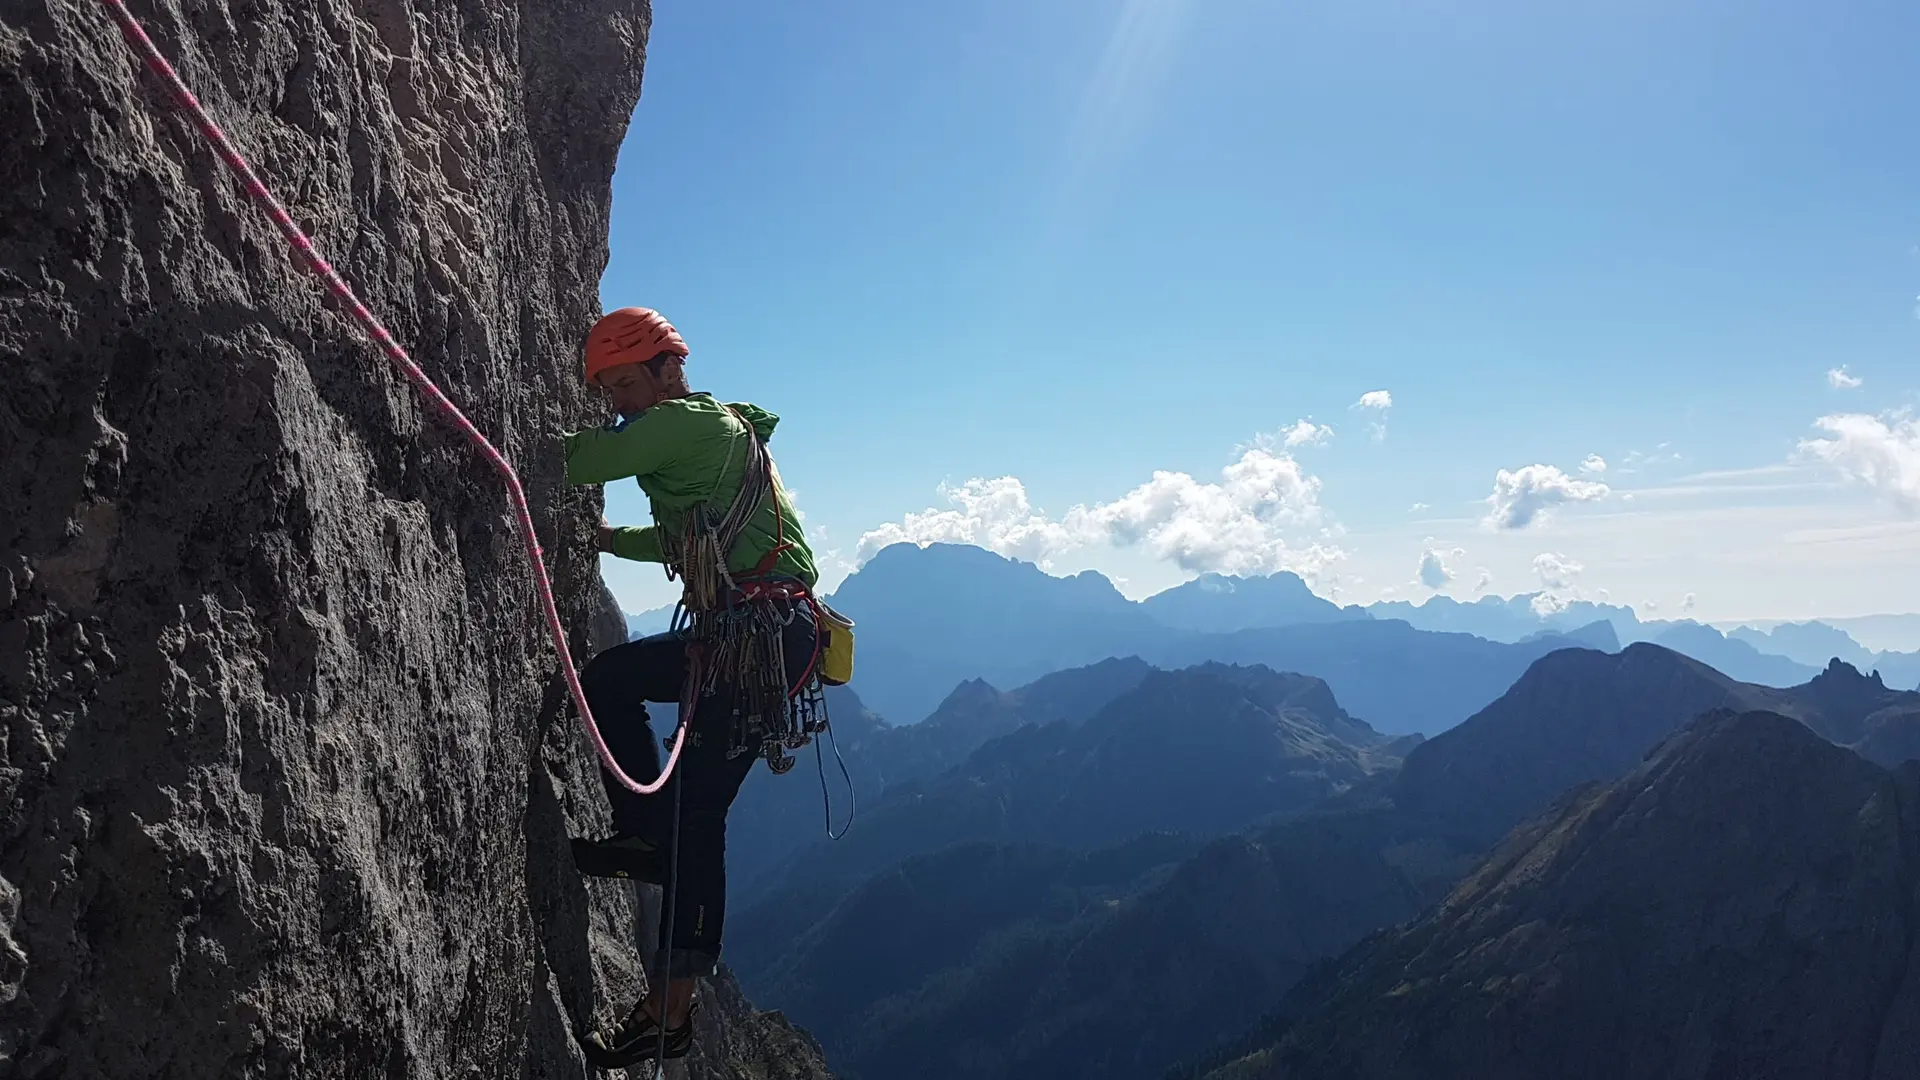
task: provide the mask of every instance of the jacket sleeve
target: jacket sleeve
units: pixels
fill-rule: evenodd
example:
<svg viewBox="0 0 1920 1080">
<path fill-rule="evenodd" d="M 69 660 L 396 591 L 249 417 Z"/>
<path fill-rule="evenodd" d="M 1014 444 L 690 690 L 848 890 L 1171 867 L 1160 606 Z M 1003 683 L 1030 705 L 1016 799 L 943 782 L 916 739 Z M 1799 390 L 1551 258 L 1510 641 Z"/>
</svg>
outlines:
<svg viewBox="0 0 1920 1080">
<path fill-rule="evenodd" d="M 617 557 L 634 561 L 660 563 L 665 562 L 658 526 L 640 527 L 618 527 L 613 530 L 611 553 Z"/>
<path fill-rule="evenodd" d="M 566 482 L 574 485 L 599 484 L 656 472 L 671 459 L 674 442 L 663 429 L 663 418 L 643 415 L 625 423 L 563 434 L 566 464 Z"/>
</svg>

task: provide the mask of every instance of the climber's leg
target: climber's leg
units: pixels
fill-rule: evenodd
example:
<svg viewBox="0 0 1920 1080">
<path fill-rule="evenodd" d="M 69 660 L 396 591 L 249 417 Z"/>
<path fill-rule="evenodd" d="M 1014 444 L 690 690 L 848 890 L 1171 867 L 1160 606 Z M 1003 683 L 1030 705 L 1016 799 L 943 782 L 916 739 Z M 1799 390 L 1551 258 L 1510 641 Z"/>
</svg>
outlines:
<svg viewBox="0 0 1920 1080">
<path fill-rule="evenodd" d="M 649 994 L 638 1001 L 624 1022 L 612 1033 L 590 1032 L 581 1044 L 590 1061 L 602 1068 L 625 1068 L 662 1052 L 661 1016 L 668 1018 L 663 1051 L 667 1058 L 683 1057 L 691 1048 L 695 979 L 712 974 L 717 964 L 718 936 L 724 900 L 724 832 L 727 809 L 758 758 L 750 752 L 729 758 L 732 703 L 723 692 L 699 700 L 679 763 L 659 793 L 644 798 L 670 824 L 676 797 L 680 801 L 677 851 L 673 849 L 669 824 L 650 881 L 665 884 L 671 859 L 674 886 L 672 900 L 662 899 L 657 953 L 648 967 Z M 666 904 L 673 904 L 670 941 Z M 576 841 L 576 860 L 581 860 L 580 841 Z"/>
<path fill-rule="evenodd" d="M 662 919 L 664 963 L 672 979 L 692 979 L 712 974 L 720 956 L 726 909 L 726 833 L 729 810 L 749 772 L 761 759 L 752 751 L 728 759 L 732 707 L 725 688 L 719 688 L 697 706 L 682 764 L 662 793 L 672 799 L 674 785 L 682 781 L 678 851 L 668 853 L 675 862 L 675 913 L 672 942 L 665 941 L 666 924 Z M 800 680 L 814 659 L 816 633 L 811 608 L 801 604 L 781 638 L 789 679 Z M 670 1024 L 681 1019 L 669 1013 Z"/>
<path fill-rule="evenodd" d="M 663 901 L 657 953 L 649 967 L 650 992 L 634 1008 L 624 1023 L 609 1035 L 593 1032 L 582 1043 L 589 1059 L 603 1068 L 626 1067 L 661 1051 L 661 1017 L 665 1016 L 665 1057 L 682 1057 L 691 1049 L 695 981 L 717 969 L 726 904 L 725 846 L 727 815 L 746 777 L 761 759 L 751 751 L 731 757 L 732 699 L 724 683 L 697 703 L 680 763 L 661 791 L 649 799 L 649 813 L 663 813 L 671 820 L 674 798 L 680 799 L 677 847 L 664 849 L 673 879 L 671 931 Z M 800 681 L 815 659 L 817 632 L 811 610 L 803 605 L 783 632 L 782 646 L 791 680 Z"/>
<path fill-rule="evenodd" d="M 644 784 L 657 778 L 662 764 L 659 737 L 650 722 L 647 703 L 677 703 L 687 668 L 683 639 L 675 634 L 660 634 L 628 642 L 599 653 L 581 674 L 582 686 L 609 750 L 628 776 Z M 651 796 L 634 793 L 619 782 L 603 765 L 599 771 L 612 811 L 614 834 L 601 840 L 573 839 L 576 867 L 587 876 L 629 878 L 663 885 L 666 876 L 661 854 L 670 821 L 666 799 L 672 784 Z"/>
<path fill-rule="evenodd" d="M 671 943 L 665 939 L 666 919 L 661 919 L 661 960 L 673 980 L 690 980 L 712 974 L 717 963 L 725 910 L 725 834 L 729 806 L 759 758 L 751 752 L 727 760 L 727 735 L 731 717 L 717 707 L 702 721 L 703 710 L 697 710 L 688 748 L 683 751 L 683 762 L 662 793 L 671 800 L 676 783 L 682 787 L 677 851 L 667 852 L 674 865 L 674 914 Z M 719 694 L 701 704 L 718 704 Z"/>
</svg>

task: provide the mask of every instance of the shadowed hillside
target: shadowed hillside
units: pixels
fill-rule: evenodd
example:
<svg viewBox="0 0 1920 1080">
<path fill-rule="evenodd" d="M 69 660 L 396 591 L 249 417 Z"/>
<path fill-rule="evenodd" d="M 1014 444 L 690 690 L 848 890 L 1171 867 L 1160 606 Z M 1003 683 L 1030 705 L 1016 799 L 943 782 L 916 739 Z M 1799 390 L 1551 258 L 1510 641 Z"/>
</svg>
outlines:
<svg viewBox="0 0 1920 1080">
<path fill-rule="evenodd" d="M 1875 754 L 1874 741 L 1904 729 L 1920 694 L 1896 692 L 1840 664 L 1803 686 L 1784 691 L 1738 683 L 1673 651 L 1643 643 L 1614 654 L 1568 648 L 1542 658 L 1500 699 L 1449 732 L 1407 750 L 1399 772 L 1382 772 L 1301 814 L 1215 841 L 1177 867 L 1162 868 L 1072 920 L 1029 917 L 1030 912 L 999 915 L 993 946 L 939 971 L 893 978 L 853 1000 L 864 1003 L 855 1018 L 819 1017 L 838 1070 L 853 1078 L 891 1076 L 930 1042 L 955 1048 L 942 1062 L 922 1064 L 931 1076 L 1151 1077 L 1260 1021 L 1305 972 L 1373 932 L 1414 918 L 1460 882 L 1507 832 L 1581 784 L 1612 781 L 1636 768 L 1650 749 L 1706 711 L 1767 709 L 1799 717 L 1810 729 Z M 853 964 L 840 967 L 796 926 L 775 969 L 805 975 L 805 984 L 767 985 L 767 999 L 801 1012 L 813 994 L 839 993 L 837 978 L 863 979 Z M 929 925 L 910 907 L 895 909 L 896 925 L 867 890 L 896 872 L 889 868 L 860 885 L 860 923 L 908 939 Z"/>
<path fill-rule="evenodd" d="M 1802 724 L 1774 713 L 1716 710 L 1667 742 L 1644 763 L 1608 787 L 1586 789 L 1519 829 L 1439 906 L 1406 928 L 1379 935 L 1297 989 L 1267 1043 L 1205 1074 L 1216 1080 L 1326 1078 L 1430 1080 L 1728 1076 L 1770 1078 L 1846 1076 L 1891 1080 L 1920 1073 L 1920 891 L 1920 765 L 1891 772 L 1824 742 Z"/>
</svg>

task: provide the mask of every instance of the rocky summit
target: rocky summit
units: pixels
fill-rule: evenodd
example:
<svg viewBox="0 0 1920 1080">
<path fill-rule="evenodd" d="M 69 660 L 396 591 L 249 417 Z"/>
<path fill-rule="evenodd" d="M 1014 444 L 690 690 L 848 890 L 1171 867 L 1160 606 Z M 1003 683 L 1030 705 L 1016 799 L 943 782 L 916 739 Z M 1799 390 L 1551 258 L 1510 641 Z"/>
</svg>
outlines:
<svg viewBox="0 0 1920 1080">
<path fill-rule="evenodd" d="M 640 992 L 631 890 L 579 879 L 566 858 L 566 835 L 604 827 L 605 808 L 500 479 L 395 370 L 308 272 L 93 0 L 32 0 L 0 9 L 0 554 L 0 1074 L 22 1077 L 562 1077 L 587 1075 L 572 1030 L 610 1020 Z M 646 0 L 202 0 L 131 5 L 159 45 L 286 205 L 418 362 L 521 470 L 577 662 L 624 636 L 592 555 L 600 496 L 561 488 L 558 433 L 593 419 L 576 371 L 578 341 L 597 313 L 615 158 L 638 98 L 650 15 Z M 804 1034 L 748 1005 L 724 974 L 710 990 L 691 1076 L 822 1077 L 818 1051 Z"/>
</svg>

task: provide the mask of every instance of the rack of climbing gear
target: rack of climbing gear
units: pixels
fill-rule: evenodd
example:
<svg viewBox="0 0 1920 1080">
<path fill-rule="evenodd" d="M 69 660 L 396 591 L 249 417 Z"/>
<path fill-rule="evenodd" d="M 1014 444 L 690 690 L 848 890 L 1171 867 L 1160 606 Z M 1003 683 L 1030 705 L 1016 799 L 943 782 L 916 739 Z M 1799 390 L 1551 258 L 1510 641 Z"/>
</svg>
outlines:
<svg viewBox="0 0 1920 1080">
<path fill-rule="evenodd" d="M 175 70 L 121 0 L 102 0 L 133 50 L 167 86 L 177 102 L 254 199 L 264 209 L 302 261 L 323 280 L 336 298 L 346 307 L 380 349 L 501 476 L 513 508 L 552 642 L 581 720 L 602 763 L 624 787 L 642 795 L 660 791 L 672 773 L 683 749 L 686 725 L 681 725 L 659 777 L 645 785 L 629 777 L 621 768 L 601 736 L 575 670 L 523 486 L 511 464 L 410 357 L 293 220 Z"/>
</svg>

